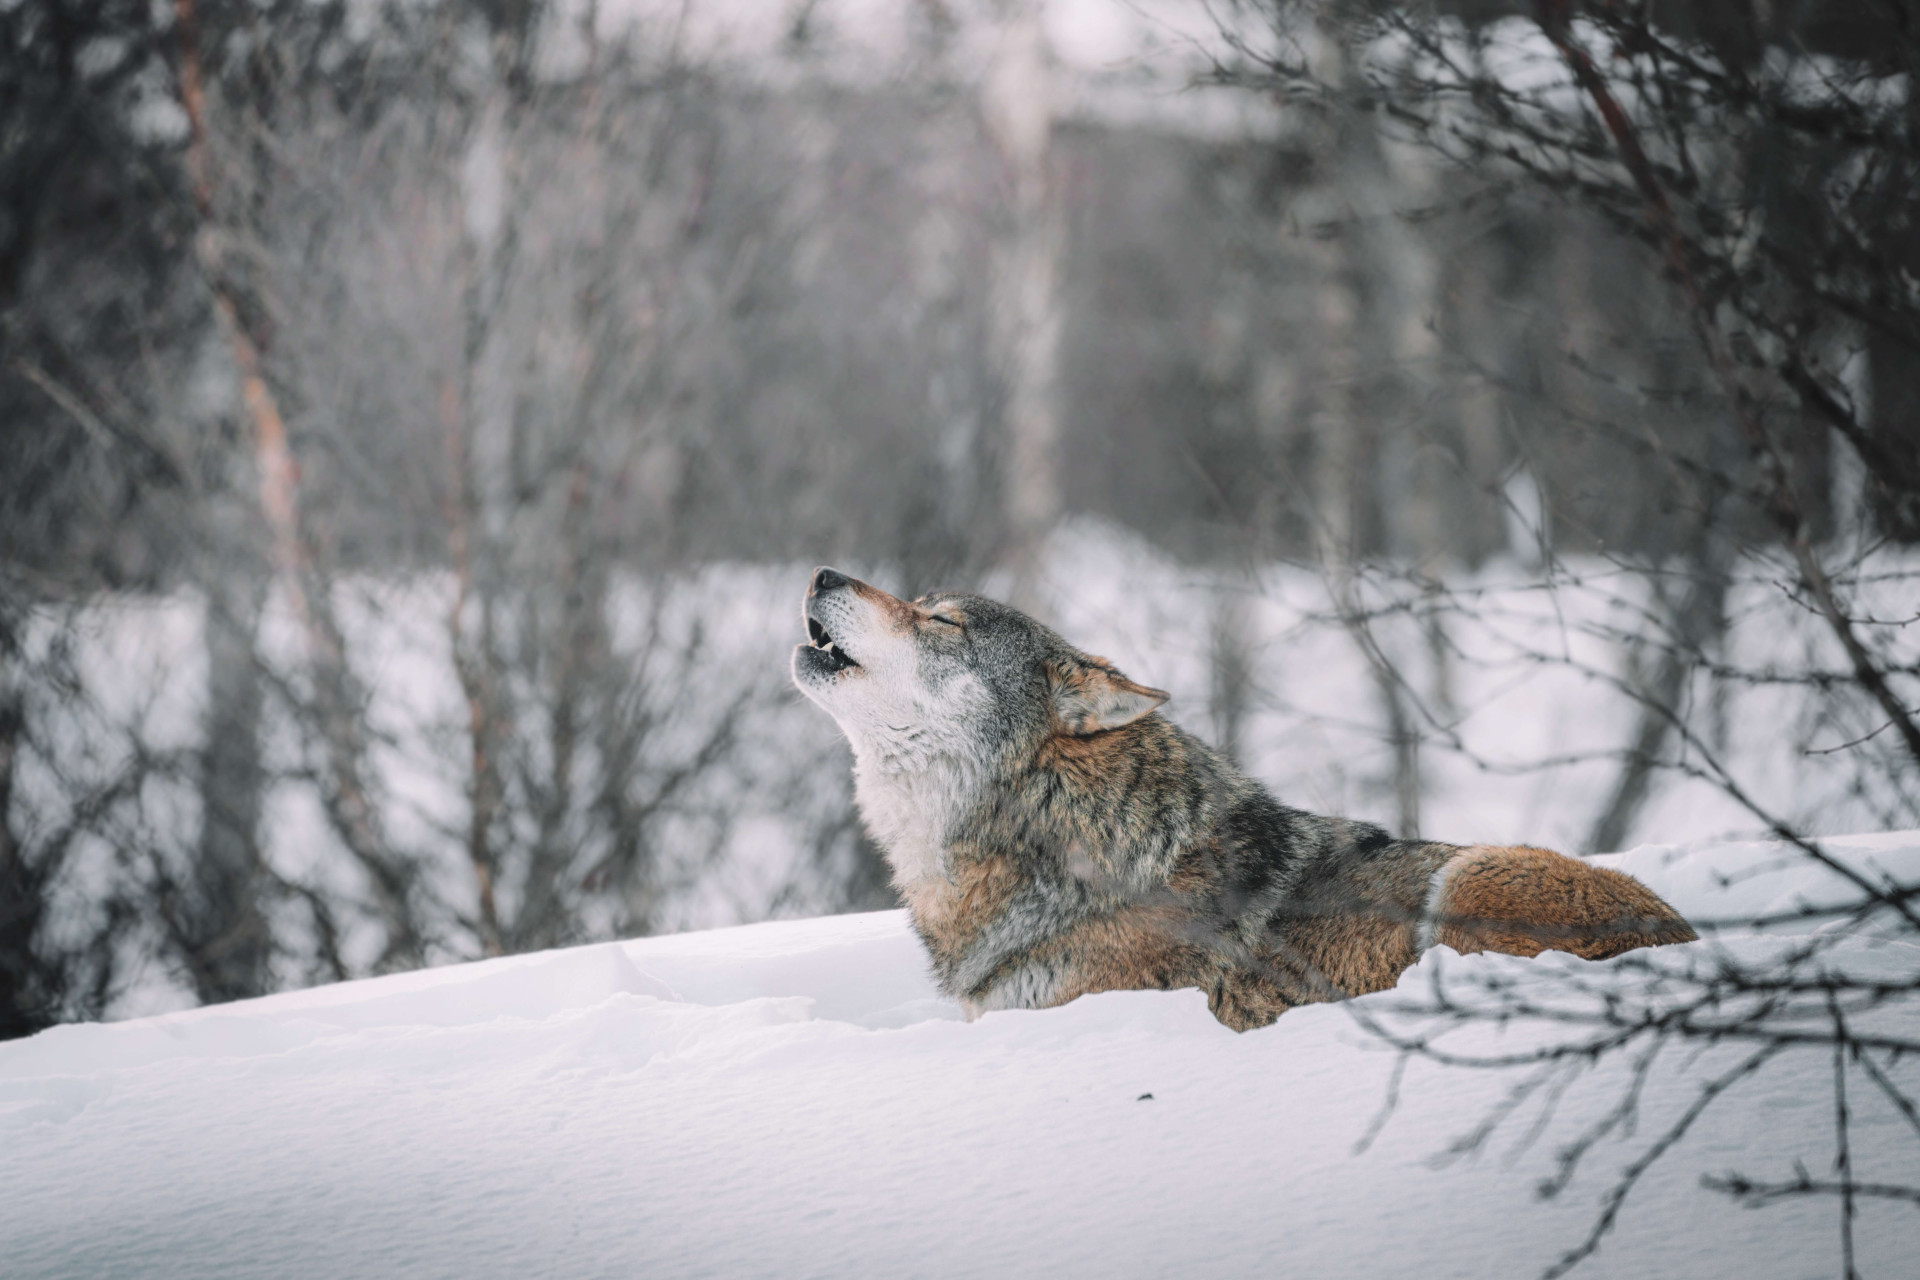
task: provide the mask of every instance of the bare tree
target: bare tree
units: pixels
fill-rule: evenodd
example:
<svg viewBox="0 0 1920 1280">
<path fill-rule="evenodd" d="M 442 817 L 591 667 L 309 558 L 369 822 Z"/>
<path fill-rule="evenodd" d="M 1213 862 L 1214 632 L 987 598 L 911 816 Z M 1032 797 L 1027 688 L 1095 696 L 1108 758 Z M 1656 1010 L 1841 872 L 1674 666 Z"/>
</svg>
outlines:
<svg viewBox="0 0 1920 1280">
<path fill-rule="evenodd" d="M 1538 332 L 1504 342 L 1471 291 L 1442 307 L 1464 413 L 1485 420 L 1488 394 L 1519 424 L 1508 445 L 1543 479 L 1554 547 L 1572 545 L 1611 563 L 1615 622 L 1579 622 L 1625 657 L 1624 671 L 1575 655 L 1564 640 L 1530 650 L 1527 661 L 1575 667 L 1612 688 L 1638 712 L 1592 834 L 1600 849 L 1623 844 L 1658 776 L 1707 778 L 1769 832 L 1848 890 L 1815 914 L 1833 924 L 1802 945 L 1723 951 L 1709 963 L 1644 956 L 1557 986 L 1514 988 L 1501 977 L 1451 981 L 1367 1024 L 1402 1052 L 1456 1064 L 1528 1069 L 1502 1109 L 1462 1140 L 1472 1148 L 1531 1099 L 1558 1096 L 1590 1063 L 1619 1056 L 1633 1063 L 1619 1102 L 1565 1150 L 1544 1195 L 1559 1194 L 1602 1138 L 1629 1133 L 1642 1086 L 1667 1046 L 1741 1045 L 1741 1055 L 1697 1079 L 1693 1103 L 1624 1168 L 1589 1235 L 1547 1273 L 1557 1276 L 1594 1252 L 1645 1170 L 1674 1150 L 1716 1098 L 1797 1054 L 1831 1057 L 1835 1123 L 1832 1176 L 1729 1173 L 1708 1183 L 1748 1206 L 1825 1195 L 1838 1201 L 1843 1272 L 1854 1275 L 1853 1222 L 1864 1199 L 1920 1200 L 1920 1187 L 1878 1178 L 1855 1163 L 1849 1098 L 1867 1089 L 1913 1121 L 1915 1089 L 1901 1066 L 1920 1046 L 1909 1035 L 1867 1030 L 1872 1012 L 1914 1007 L 1920 975 L 1909 962 L 1863 972 L 1834 949 L 1863 932 L 1912 938 L 1919 885 L 1888 882 L 1835 855 L 1728 757 L 1714 714 L 1730 690 L 1795 688 L 1833 735 L 1800 758 L 1839 768 L 1896 823 L 1920 819 L 1920 677 L 1910 631 L 1912 570 L 1902 552 L 1920 486 L 1897 370 L 1913 364 L 1920 316 L 1899 280 L 1915 244 L 1903 213 L 1915 172 L 1915 141 L 1899 80 L 1914 69 L 1905 5 L 1819 19 L 1718 5 L 1667 17 L 1643 6 L 1339 7 L 1312 15 L 1293 3 L 1252 4 L 1214 78 L 1424 155 L 1439 177 L 1439 198 L 1402 188 L 1395 211 L 1413 227 L 1504 217 L 1506 226 L 1604 226 L 1612 235 L 1562 234 L 1546 345 Z M 1360 637 L 1422 609 L 1472 621 L 1485 597 L 1453 589 L 1380 547 L 1362 590 L 1334 591 L 1333 619 Z M 1763 590 L 1784 599 L 1825 633 L 1794 657 L 1734 653 L 1725 642 L 1729 610 Z M 1377 645 L 1377 670 L 1437 748 L 1467 752 L 1456 717 Z M 1444 1047 L 1448 1029 L 1489 1020 L 1537 1022 L 1561 1032 L 1524 1053 L 1473 1053 Z M 1629 459 L 1641 492 L 1595 491 L 1607 457 Z M 1322 236 L 1361 235 L 1379 203 L 1323 219 Z M 1833 498 L 1835 469 L 1858 473 L 1865 498 L 1853 515 Z M 1541 591 L 1582 572 L 1548 549 Z M 1347 555 L 1367 555 L 1364 535 L 1336 538 Z M 1385 362 L 1394 354 L 1375 343 L 1357 358 Z M 1749 930 L 1767 921 L 1704 922 Z"/>
</svg>

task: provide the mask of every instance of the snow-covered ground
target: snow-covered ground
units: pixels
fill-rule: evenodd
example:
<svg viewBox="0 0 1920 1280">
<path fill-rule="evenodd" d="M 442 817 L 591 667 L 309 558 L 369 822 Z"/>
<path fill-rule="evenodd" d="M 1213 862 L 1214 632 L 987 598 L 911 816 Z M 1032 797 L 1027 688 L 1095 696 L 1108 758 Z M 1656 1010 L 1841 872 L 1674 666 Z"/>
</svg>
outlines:
<svg viewBox="0 0 1920 1280">
<path fill-rule="evenodd" d="M 994 1013 L 970 1025 L 933 988 L 901 912 L 762 924 L 465 964 L 114 1024 L 67 1026 L 0 1047 L 0 1268 L 6 1276 L 1322 1276 L 1521 1277 L 1537 1274 L 1584 1235 L 1612 1179 L 1729 1058 L 1720 1050 L 1675 1052 L 1652 1073 L 1631 1138 L 1605 1141 L 1562 1196 L 1543 1202 L 1533 1194 L 1559 1147 L 1616 1099 L 1625 1063 L 1607 1063 L 1577 1080 L 1529 1143 L 1525 1115 L 1474 1159 L 1435 1163 L 1514 1083 L 1510 1075 L 1412 1062 L 1377 1141 L 1355 1152 L 1381 1107 L 1393 1061 L 1352 1016 L 1414 999 L 1434 977 L 1496 972 L 1523 984 L 1600 971 L 1568 957 L 1464 957 L 1437 949 L 1390 994 L 1292 1011 L 1272 1027 L 1238 1036 L 1214 1023 L 1197 991 L 1106 993 L 1051 1011 Z M 1699 1184 L 1703 1173 L 1791 1177 L 1795 1160 L 1825 1177 L 1833 1154 L 1832 1057 L 1786 1057 L 1727 1093 L 1634 1190 L 1616 1231 L 1575 1275 L 1796 1277 L 1838 1272 L 1836 1205 L 1808 1199 L 1745 1212 Z M 1835 881 L 1781 845 L 1718 843 L 1686 849 L 1654 845 L 1612 858 L 1700 920 L 1775 914 L 1833 894 Z M 1920 1182 L 1920 1140 L 1878 1095 L 1862 1084 L 1851 1093 L 1854 1172 L 1863 1181 Z M 1857 1226 L 1862 1275 L 1917 1275 L 1913 1207 L 1866 1202 Z M 1920 832 L 1829 840 L 1827 850 L 1870 874 L 1920 880 Z M 1826 962 L 1913 973 L 1920 947 L 1862 937 L 1835 945 Z M 1699 964 L 1781 943 L 1736 926 L 1660 955 L 1662 964 Z M 1477 1027 L 1459 1045 L 1488 1047 L 1541 1032 Z M 1920 1009 L 1891 1014 L 1888 1029 L 1920 1034 Z M 1920 1086 L 1920 1062 L 1890 1067 L 1905 1088 Z"/>
</svg>

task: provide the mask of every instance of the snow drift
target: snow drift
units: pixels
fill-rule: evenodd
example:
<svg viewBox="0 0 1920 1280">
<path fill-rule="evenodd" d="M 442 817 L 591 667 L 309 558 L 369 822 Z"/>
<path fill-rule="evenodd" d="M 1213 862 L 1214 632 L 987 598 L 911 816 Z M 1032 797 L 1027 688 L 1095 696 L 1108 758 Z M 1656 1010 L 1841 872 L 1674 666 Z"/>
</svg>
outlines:
<svg viewBox="0 0 1920 1280">
<path fill-rule="evenodd" d="M 1714 1051 L 1677 1053 L 1649 1078 L 1637 1135 L 1602 1147 L 1560 1197 L 1536 1198 L 1556 1147 L 1616 1097 L 1623 1064 L 1601 1064 L 1536 1127 L 1504 1132 L 1475 1159 L 1445 1159 L 1450 1145 L 1511 1087 L 1511 1076 L 1411 1062 L 1375 1141 L 1355 1150 L 1380 1117 L 1394 1058 L 1353 1017 L 1419 991 L 1440 970 L 1504 964 L 1522 981 L 1548 982 L 1584 961 L 1430 954 L 1393 993 L 1290 1012 L 1273 1027 L 1238 1036 L 1213 1022 L 1198 991 L 1108 993 L 1048 1011 L 994 1013 L 971 1025 L 933 990 L 903 912 L 763 924 L 465 964 L 114 1024 L 66 1026 L 0 1048 L 0 1269 L 12 1277 L 89 1276 L 1525 1276 L 1539 1273 L 1584 1235 L 1613 1176 L 1691 1099 Z M 1823 1173 L 1832 1161 L 1831 1056 L 1788 1057 L 1726 1094 L 1633 1191 L 1616 1231 L 1576 1274 L 1633 1277 L 1832 1274 L 1839 1258 L 1836 1206 L 1809 1199 L 1747 1213 L 1699 1184 L 1704 1173 L 1790 1176 L 1795 1159 Z M 1637 874 L 1693 918 L 1784 915 L 1837 893 L 1835 877 L 1776 844 L 1647 847 L 1605 861 Z M 1855 1176 L 1884 1182 L 1920 1180 L 1920 1141 L 1890 1106 L 1863 1090 L 1853 1096 Z M 1913 1208 L 1868 1202 L 1856 1227 L 1863 1275 L 1913 1275 Z M 1828 851 L 1870 874 L 1920 881 L 1920 832 L 1825 841 Z M 1853 936 L 1829 952 L 1837 961 L 1914 971 L 1920 947 Z M 1780 941 L 1735 926 L 1682 949 L 1700 961 Z M 1889 1024 L 1920 1034 L 1920 1011 L 1907 1006 Z M 1911 1059 L 1893 1066 L 1907 1088 L 1920 1082 Z M 1475 1028 L 1483 1045 L 1526 1032 Z"/>
</svg>

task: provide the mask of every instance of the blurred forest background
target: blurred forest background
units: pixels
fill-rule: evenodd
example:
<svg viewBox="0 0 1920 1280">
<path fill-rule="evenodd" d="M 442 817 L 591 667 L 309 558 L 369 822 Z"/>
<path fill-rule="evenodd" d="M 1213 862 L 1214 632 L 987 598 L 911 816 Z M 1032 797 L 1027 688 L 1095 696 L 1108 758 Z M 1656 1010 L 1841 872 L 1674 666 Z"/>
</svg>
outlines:
<svg viewBox="0 0 1920 1280">
<path fill-rule="evenodd" d="M 1920 825 L 1920 576 L 1920 160 L 1919 29 L 1906 5 L 1708 3 L 1670 8 L 1451 0 L 1434 5 L 957 0 L 0 0 L 0 1036 L 427 964 L 670 929 L 894 904 L 884 863 L 857 828 L 839 735 L 785 683 L 807 569 L 829 562 L 905 595 L 947 585 L 1006 594 L 1176 699 L 1168 710 L 1297 803 L 1447 840 L 1523 839 L 1586 852 L 1749 829 L 1788 835 Z"/>
</svg>

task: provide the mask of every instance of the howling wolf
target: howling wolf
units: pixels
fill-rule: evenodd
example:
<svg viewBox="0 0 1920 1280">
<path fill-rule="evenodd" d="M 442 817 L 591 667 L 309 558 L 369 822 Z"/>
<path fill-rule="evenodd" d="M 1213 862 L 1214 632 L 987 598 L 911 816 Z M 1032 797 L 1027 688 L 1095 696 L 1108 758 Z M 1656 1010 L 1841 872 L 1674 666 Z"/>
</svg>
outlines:
<svg viewBox="0 0 1920 1280">
<path fill-rule="evenodd" d="M 1240 1031 L 1269 1024 L 1290 1006 L 1386 989 L 1431 944 L 1525 955 L 1558 948 L 1590 959 L 1697 937 L 1677 912 L 1633 878 L 1542 849 L 1396 840 L 1372 824 L 1317 816 L 1287 807 L 1211 749 L 1155 713 L 1167 694 L 1138 684 L 1015 609 L 974 595 L 940 593 L 909 602 L 823 567 L 813 573 L 802 606 L 809 640 L 792 655 L 795 684 L 836 719 L 854 748 L 857 805 L 883 850 L 941 985 L 972 1017 L 990 1009 L 1051 1007 L 1092 991 L 1199 987 L 1219 1021 Z"/>
</svg>

